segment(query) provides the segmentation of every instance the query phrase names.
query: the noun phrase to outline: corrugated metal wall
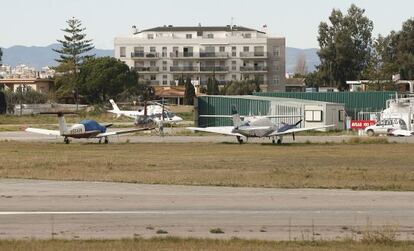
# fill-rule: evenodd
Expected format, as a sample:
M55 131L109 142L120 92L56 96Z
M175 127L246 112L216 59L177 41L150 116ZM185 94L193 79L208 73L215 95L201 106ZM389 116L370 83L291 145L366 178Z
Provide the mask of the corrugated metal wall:
M294 92L286 92L282 93L255 93L256 96L272 97L291 98L300 99L313 100L345 104L345 108L347 113L355 119L357 113L361 111L368 112L376 112L385 109L386 101L387 100L395 97L395 92L330 92L322 93L320 92L316 93Z
M245 116L252 115L267 115L269 111L270 107L270 101L266 100L258 100L250 99L225 96L201 96L197 98L198 108L197 106L198 115L231 115L231 106L234 105L236 106L240 114ZM232 122L230 118L211 118L199 117L198 126L202 127L215 126L231 126Z

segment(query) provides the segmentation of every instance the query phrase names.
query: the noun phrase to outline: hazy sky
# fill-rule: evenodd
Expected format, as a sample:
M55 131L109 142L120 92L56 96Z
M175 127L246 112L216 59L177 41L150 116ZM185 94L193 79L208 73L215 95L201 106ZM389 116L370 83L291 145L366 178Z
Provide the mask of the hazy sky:
M92 0L0 0L1 29L0 27L0 46L5 48L15 45L48 45L63 37L63 33L60 29L66 26L65 20L73 16L79 18L87 29L88 37L93 39L96 47L101 48L112 49L114 36L128 35L133 24L142 29L168 24L177 25L196 25L200 23L206 26L230 24L232 16L235 24L258 29L267 24L269 34L286 37L288 46L302 48L319 47L316 41L318 26L321 21L326 21L333 8L338 8L345 12L352 3L366 10L366 14L374 23L375 27L374 34L386 34L393 30L401 29L402 22L414 16L414 0L408 0L303 0L209 0L205 1L189 0L120 0L116 1Z

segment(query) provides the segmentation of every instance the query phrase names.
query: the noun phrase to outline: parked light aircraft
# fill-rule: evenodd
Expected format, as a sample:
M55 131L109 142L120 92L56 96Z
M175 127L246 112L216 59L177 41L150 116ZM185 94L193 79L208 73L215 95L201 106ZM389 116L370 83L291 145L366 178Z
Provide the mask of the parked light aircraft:
M120 110L116 103L111 98L110 102L113 106L113 110L109 110L107 111L117 115L117 117L124 116L129 117L135 119L135 125L141 125L144 121L148 122L148 120L152 121L159 125L162 124L173 124L179 122L183 120L182 118L169 111L164 109L162 105L149 105L145 108L137 111Z
M107 128L113 124L102 125L97 122L93 120L83 120L78 123L73 125L70 127L67 126L64 116L65 112L58 112L56 113L41 113L44 114L57 114L59 123L59 130L52 130L36 128L28 128L24 131L47 135L59 136L64 137L64 143L69 144L70 142L69 138L74 138L78 139L83 138L88 139L95 138L99 139L100 144L103 138L105 144L109 143L108 136L112 136L140 131L154 129L152 128L146 128L134 129L118 131L111 132L107 132Z
M189 130L216 133L225 135L236 136L237 140L241 144L246 140L247 143L248 138L257 137L261 138L263 137L272 138L272 143L282 144L283 136L291 133L295 141L295 133L299 132L333 127L333 125L305 128L296 128L303 121L301 120L294 124L281 123L281 125L274 124L270 119L271 118L302 117L301 116L291 115L252 116L246 117L242 120L243 117L238 114L236 107L232 106L232 114L233 126L213 127L208 127L204 128L198 127L188 127ZM212 115L210 117L228 117L230 116ZM211 115L205 115L209 117Z
M387 133L390 135L398 137L409 137L414 136L414 131L407 130L401 129L392 129Z

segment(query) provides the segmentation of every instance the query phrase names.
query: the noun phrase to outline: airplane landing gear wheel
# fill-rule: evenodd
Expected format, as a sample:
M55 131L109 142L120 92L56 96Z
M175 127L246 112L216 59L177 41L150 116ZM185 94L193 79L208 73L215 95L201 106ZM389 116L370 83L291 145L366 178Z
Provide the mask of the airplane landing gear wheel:
M237 140L239 144L243 144L244 141L243 140L240 136L237 136Z
M105 136L104 143L106 144L110 143L109 142L108 138L106 137Z
M273 137L272 142L274 145L276 142L276 141Z
M280 139L278 139L277 142L278 145L281 145L282 144L282 140Z
M66 136L64 139L64 143L67 144L71 143L70 142L70 141Z

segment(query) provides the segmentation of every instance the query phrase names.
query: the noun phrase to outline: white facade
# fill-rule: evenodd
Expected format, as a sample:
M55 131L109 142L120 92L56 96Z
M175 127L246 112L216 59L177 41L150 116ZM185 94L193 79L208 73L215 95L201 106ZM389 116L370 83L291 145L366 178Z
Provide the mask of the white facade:
M214 77L222 84L235 80L256 79L265 87L270 90L284 90L285 62L285 38L270 38L263 32L238 26L206 27L199 26L193 27L181 27L166 26L145 30L140 32L134 31L130 37L115 37L115 57L123 61L132 68L138 71L142 79L148 80L152 85L175 85L177 79L181 77L189 77L193 80L199 81L201 85L205 85L209 77Z
M390 118L391 119L400 118L404 120L407 126L408 131L409 130L414 130L414 97L410 97L406 98L399 98L395 99L387 100L386 107L387 107L381 114L380 119L386 119Z

